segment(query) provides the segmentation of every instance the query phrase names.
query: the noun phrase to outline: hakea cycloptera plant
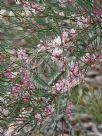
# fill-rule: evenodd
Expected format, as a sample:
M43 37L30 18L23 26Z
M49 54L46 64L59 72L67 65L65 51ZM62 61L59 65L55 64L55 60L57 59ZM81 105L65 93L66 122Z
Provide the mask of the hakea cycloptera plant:
M4 123L8 122L15 124L19 129L26 126L26 123L31 126L30 131L37 126L41 127L45 122L56 117L59 117L60 115L65 116L69 119L74 108L74 105L70 98L72 90L75 86L79 86L85 83L84 77L88 68L95 67L95 65L100 65L102 58L102 51L101 53L102 45L101 41L102 13L102 6L98 4L96 0L87 0L83 1L79 0L58 0L52 1L44 0L32 1L24 0L26 1L15 0L14 6L9 3L1 2L2 8L0 11L0 17L1 23L3 27L1 35L0 59L2 66L1 64L0 70L1 88L3 91L2 95L3 99L2 101L5 105L5 109L8 111L6 120ZM4 112L1 113L5 116ZM11 120L9 122L9 117Z

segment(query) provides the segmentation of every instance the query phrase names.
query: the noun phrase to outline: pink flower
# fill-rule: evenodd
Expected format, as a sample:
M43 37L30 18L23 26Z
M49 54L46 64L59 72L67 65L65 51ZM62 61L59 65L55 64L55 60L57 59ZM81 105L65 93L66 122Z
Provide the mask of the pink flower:
M78 85L80 80L81 83L81 78L79 81L79 77L74 77L72 78L71 76L71 80L70 78L68 82L67 83L69 89L70 87L70 90L74 87Z
M17 54L17 55L20 60L27 60L28 55L27 55L25 50L23 49L18 49Z
M82 28L85 27L86 27L90 26L91 22L91 20L90 16L85 17L83 16L79 17L77 19L77 25Z
M38 122L39 121L40 122L42 118L41 115L42 114L36 113L35 116L35 120L36 118Z
M76 32L76 30L72 28L70 31L71 34L75 34Z
M39 52L43 52L47 50L47 47L41 44L39 44L37 45Z
M58 47L59 46L61 45L61 39L59 35L58 37L53 40L53 46L57 47L56 46Z
M28 10L30 10L31 6L29 2L27 1L25 1L23 7L25 11Z
M70 71L71 73L70 74L71 78L78 77L79 73L79 65L77 64L72 65L70 67Z
M37 4L33 2L32 4L31 2L31 9L34 14L40 13L41 11L41 7Z
M17 99L21 97L22 90L22 86L18 84L17 84L14 86L13 87L11 91L12 95Z
M36 3L35 2L31 3L27 1L25 1L23 6L23 10L24 8L25 12L30 11L34 13L34 14L38 14L38 13L42 12L42 8Z
M23 88L25 89L29 88L28 89L30 88L31 89L35 87L32 81L31 82L30 74L29 70L25 69L22 69L21 73L20 74L22 85Z
M53 86L53 90L55 90L52 92L57 93L64 93L70 91L71 91L72 88L79 84L82 80L81 79L79 80L80 75L78 73L77 69L73 72L75 72L73 76L73 74L71 71L69 74L69 79L64 80L66 79L64 79L59 81Z
M53 115L54 111L54 107L52 105L48 105L45 110L45 115L48 117Z
M15 0L15 2L18 6L20 4L20 0Z
M86 55L81 58L81 61L85 62L83 63L93 64L97 61L98 57L97 55L93 54L92 55L88 53Z
M69 39L68 36L68 32L65 31L62 33L63 43L67 43Z
M61 80L54 85L53 87L56 93L64 93L68 91L70 91L72 86L71 85L70 80L66 80L65 79Z
M68 0L66 1L70 4L74 4L76 0Z
M30 98L31 92L30 90L28 94L27 90L32 89L36 88L35 87L30 77L30 73L29 70L28 70L25 68L24 68L20 71L20 75L18 76L20 76L20 80L21 80L19 84L16 84L16 85L12 87L12 92L11 90L12 95L16 98L18 98L22 97L22 99L26 102L30 101Z
M65 83L63 81L61 81L57 83L56 82L55 87L57 92L63 92L64 91Z
M74 39L72 40L76 39L77 34L75 29L71 29L70 32L71 39Z
M70 119L72 112L72 111L74 107L73 103L70 101L69 101L66 108L66 114Z
M16 72L7 72L9 71L5 72L4 71L3 75L10 79L15 79L18 73Z
M57 58L61 57L62 51L63 53L62 49L55 47L56 48L52 51L52 55L56 58Z

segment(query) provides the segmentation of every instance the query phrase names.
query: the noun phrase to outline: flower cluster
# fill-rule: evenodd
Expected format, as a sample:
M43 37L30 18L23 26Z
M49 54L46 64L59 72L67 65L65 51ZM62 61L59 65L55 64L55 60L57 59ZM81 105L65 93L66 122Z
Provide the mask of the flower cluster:
M89 27L92 21L90 17L91 16L85 16L87 17L83 16L80 16L82 17L78 17L77 20L77 24L80 28L84 28Z
M69 70L69 74L68 77L70 78L60 80L53 86L56 93L64 93L69 91L69 93L72 89L74 87L80 84L81 83L82 83L84 74L82 70L80 68L78 64L73 64L75 65L71 65Z
M45 110L45 116L48 117L53 115L54 111L54 107L52 105L48 105Z
M21 98L24 100L22 101L28 102L30 100L31 90L32 89L36 88L35 87L30 77L30 74L28 70L26 69L22 69L20 73L20 80L21 80L19 84L15 84L12 88L11 92L13 96L17 99Z
M35 14L43 13L42 12L42 8L40 7L41 6L34 2L31 3L27 1L25 1L23 7L24 11L27 12L31 12Z

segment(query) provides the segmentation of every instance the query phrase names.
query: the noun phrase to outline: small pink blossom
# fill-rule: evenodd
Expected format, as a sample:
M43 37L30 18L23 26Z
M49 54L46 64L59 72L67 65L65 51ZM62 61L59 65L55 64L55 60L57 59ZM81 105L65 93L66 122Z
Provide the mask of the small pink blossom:
M80 69L79 71L79 65L77 64L73 64L75 65L71 65L70 68L70 73L71 71L70 76L74 78L74 77L78 77Z
M64 79L59 81L53 86L53 87L56 93L64 93L68 91L70 91L72 86L71 85L70 80L66 80Z
M62 81L61 81L57 83L56 82L55 87L57 92L63 92L65 88L65 83Z
M23 7L23 8L25 11L30 10L31 7L29 2L27 1L25 1Z
M18 73L19 72L4 72L3 75L10 79L15 79Z
M79 77L71 77L67 82L68 88L70 88L70 90L74 87L78 85L79 83ZM81 82L81 79L80 80Z
M31 82L30 74L29 70L25 69L22 69L21 73L20 74L22 85L23 88L27 89L28 88L32 88L30 89L34 88L34 85L32 81Z
M76 30L72 28L70 31L71 34L75 34L76 32Z
M17 99L20 97L21 97L22 90L22 86L20 84L16 84L15 87L14 85L11 91L12 95Z
M66 108L66 114L70 119L72 112L72 111L74 107L73 103L70 101L69 101Z
M47 47L41 44L39 44L37 45L39 52L43 52L47 50Z
M41 114L37 113L35 115L35 119L37 119L37 121L41 122L42 119Z
M61 57L62 51L63 53L62 49L55 47L56 48L52 51L52 55L56 58L57 58Z
M68 32L64 31L62 34L63 43L67 43L69 40L68 36Z
M34 88L32 89L36 88L35 87L30 77L30 73L29 70L28 70L25 68L24 68L20 71L20 75L18 76L20 76L20 80L21 80L19 84L16 84L16 85L12 87L12 91L11 92L12 94L16 99L22 97L22 99L26 102L30 101L30 98L31 92L30 90L28 94L26 91L26 90Z
M77 19L77 25L82 28L85 27L86 27L90 26L91 22L91 20L90 16L85 17L83 16L79 17Z
M53 115L54 111L54 107L52 105L48 105L45 110L45 115L48 117Z
M27 60L28 55L27 55L25 50L23 49L18 49L17 53L17 57L21 60Z
M90 54L88 53L82 57L81 60L82 61L85 63L92 64L94 64L97 60L98 56L94 54Z
M70 33L71 39L75 40L77 36L77 34L76 30L72 28L70 31Z
M20 4L20 0L15 0L15 2L18 6Z
M76 0L68 0L66 1L70 4L74 4Z
M61 45L61 39L59 35L58 37L53 40L52 43L53 41L53 46L56 46L54 47L59 46Z
M34 14L40 13L41 11L41 7L37 4L33 2L32 4L31 2L31 9Z
M52 92L57 93L63 93L71 91L73 87L74 87L79 84L79 82L83 81L80 79L79 81L79 75L77 74L78 75L73 75L72 72L70 72L69 77L69 79L64 80L66 79L64 79L57 82L53 87L54 91Z
M27 1L25 1L23 6L23 10L24 8L25 12L30 11L34 13L34 14L38 14L38 13L42 12L42 9L37 3L33 2L31 3Z

